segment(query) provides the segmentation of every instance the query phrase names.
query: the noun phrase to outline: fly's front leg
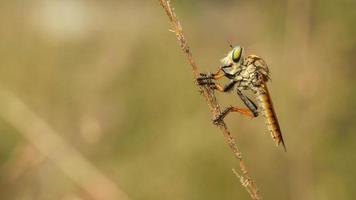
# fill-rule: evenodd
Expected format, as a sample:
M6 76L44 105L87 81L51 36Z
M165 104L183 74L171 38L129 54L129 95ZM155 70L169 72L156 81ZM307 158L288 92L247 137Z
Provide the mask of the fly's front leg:
M225 72L223 70L219 69L216 73L212 74L204 74L200 73L201 77L198 78L197 81L199 85L208 85L211 89L220 91L221 92L230 92L234 87L237 82L238 81L233 80L229 83L224 86L222 86L219 84L212 81L220 79L222 77L226 76Z
M219 68L216 72L211 74L211 73L206 74L204 73L200 73L200 77L197 78L197 83L200 85L211 85L211 84L213 80L217 80L225 76L225 73L220 69Z
M235 81L231 81L230 83L225 85L226 86L221 86L220 84L213 82L212 82L201 84L199 85L207 85L213 90L217 90L221 92L230 92L234 87L237 82Z

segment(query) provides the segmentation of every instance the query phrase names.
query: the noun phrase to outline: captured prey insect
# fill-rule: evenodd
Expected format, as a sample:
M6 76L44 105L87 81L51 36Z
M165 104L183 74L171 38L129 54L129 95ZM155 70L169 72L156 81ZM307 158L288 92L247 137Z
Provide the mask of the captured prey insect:
M271 135L277 146L281 143L286 151L286 149L280 128L266 82L270 79L268 66L263 59L255 55L250 55L245 58L244 55L244 49L239 46L233 47L230 45L232 49L221 61L222 65L215 73L209 73L207 74L201 73L197 81L199 85L207 85L212 89L224 92L230 92L237 85L237 93L240 98L247 107L248 108L240 108L231 106L227 108L218 116L212 121L217 124L227 115L231 112L237 112L250 117L257 117L261 113L264 115L267 127ZM250 90L255 94L258 104L258 106L248 97L242 93L245 90ZM224 87L213 81L223 77L229 78L230 82Z

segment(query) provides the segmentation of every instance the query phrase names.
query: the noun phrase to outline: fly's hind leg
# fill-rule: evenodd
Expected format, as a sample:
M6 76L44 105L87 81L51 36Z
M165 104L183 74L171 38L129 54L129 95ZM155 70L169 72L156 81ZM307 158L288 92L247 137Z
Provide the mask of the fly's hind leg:
M222 120L231 112L239 112L239 113L249 117L251 118L256 117L260 114L258 112L258 108L256 105L251 99L246 96L245 96L238 88L237 93L241 99L247 107L248 108L242 108L234 107L232 106L228 107L216 117L213 121L214 124L217 124ZM228 85L224 87L227 88L231 87L230 91L231 90L236 82L233 82ZM232 84L232 86L228 86L231 84Z
M243 102L249 109L252 112L254 117L257 117L259 115L258 110L258 108L254 102L249 98L245 95L238 89L237 92L238 95Z
M229 106L214 119L213 118L213 123L216 124L217 124L225 118L229 113L233 112L237 112L244 115L249 117L251 118L255 117L254 113L248 108L241 108L230 106Z

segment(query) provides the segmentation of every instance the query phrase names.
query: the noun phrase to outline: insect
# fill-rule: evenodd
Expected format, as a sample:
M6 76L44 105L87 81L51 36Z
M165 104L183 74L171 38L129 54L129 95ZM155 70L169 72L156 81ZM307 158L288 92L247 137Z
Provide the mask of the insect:
M267 81L270 80L270 75L268 67L265 61L261 58L255 55L250 55L244 58L244 49L239 46L234 47L230 45L232 49L221 61L222 65L215 73L209 73L207 74L201 73L196 82L200 85L208 85L211 89L223 92L231 92L236 85L237 89L237 94L247 107L248 108L240 108L231 106L222 111L220 115L215 118L213 121L216 125L231 112L237 112L250 117L257 117L260 113L264 116L267 127L271 135L277 146L282 143L284 150L286 149L279 124L267 86ZM248 97L242 91L249 90L254 93L258 103L258 106ZM229 83L224 86L222 86L214 81L223 77L229 78Z

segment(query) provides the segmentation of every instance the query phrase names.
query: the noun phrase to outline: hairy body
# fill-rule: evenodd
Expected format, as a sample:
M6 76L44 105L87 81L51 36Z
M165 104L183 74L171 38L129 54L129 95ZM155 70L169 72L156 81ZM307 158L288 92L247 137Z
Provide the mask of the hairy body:
M201 74L201 77L197 80L200 85L208 84L213 89L223 92L229 92L236 86L238 95L247 107L247 109L234 107L229 107L222 112L214 121L214 123L219 123L225 116L231 112L238 112L251 117L256 117L261 113L265 118L267 127L271 135L277 146L280 144L286 149L277 117L273 105L266 83L270 79L268 66L263 59L255 55L250 55L245 58L243 54L243 48L237 46L230 51L227 56L221 59L222 65L215 74ZM258 103L258 107L253 101L242 93L246 90L250 90L254 93ZM223 87L213 81L224 77L230 78L230 83Z

